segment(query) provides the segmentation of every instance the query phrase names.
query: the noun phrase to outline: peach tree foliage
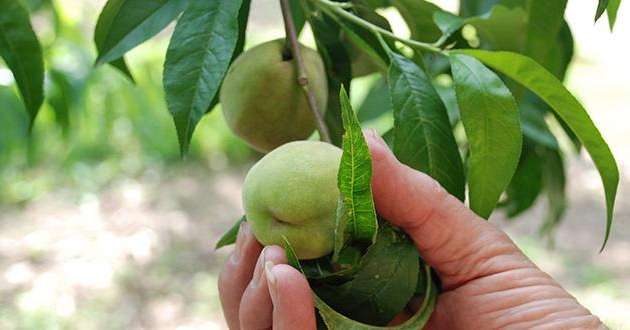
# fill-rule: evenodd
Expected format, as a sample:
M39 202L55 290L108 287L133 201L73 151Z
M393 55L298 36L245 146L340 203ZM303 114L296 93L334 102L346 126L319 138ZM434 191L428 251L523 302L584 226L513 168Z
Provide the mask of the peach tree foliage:
M312 261L297 261L288 242L286 248L291 262L306 274L314 290L322 326L345 329L370 329L387 324L414 295L424 298L418 314L398 328L420 328L430 316L440 286L404 234L386 224L374 210L370 188L371 159L361 132L361 123L382 116L393 116L393 126L384 136L398 158L404 163L435 178L442 186L486 219L498 208L512 218L531 208L540 198L548 199L548 211L540 231L544 235L552 235L567 208L565 159L575 153L588 152L602 179L606 206L604 247L610 234L619 176L615 158L583 106L562 84L574 56L574 43L571 29L563 17L568 0L461 0L458 13L448 12L432 2L421 0L290 0L290 15L299 33L309 23L319 52L325 63L330 97L325 110L325 121L333 143L344 149L339 175L340 196L334 254ZM163 75L166 100L175 125L182 154L188 150L197 122L219 104L219 89L231 63L244 49L251 0L108 0L96 23L94 39L98 55L96 65L111 65L133 81L133 75L124 58L125 54L156 35L172 22L177 21L166 56ZM45 71L42 48L31 25L29 13L44 5L55 6L49 0L0 0L0 55L13 74L31 125L45 99L55 107L59 95L44 95L44 76L48 77L51 84L63 90L65 80L54 70ZM357 111L350 108L347 93L353 93L352 79L360 74L353 72L352 57L359 51L380 76ZM390 7L400 12L409 27L411 38L403 38L392 33L388 23L376 10ZM612 31L622 0L593 0L596 21L606 13ZM238 226L224 236L217 247L233 243ZM574 143L572 151L562 151L558 139L567 138ZM357 213L356 205L370 206ZM549 122L562 129L551 131ZM464 135L453 133L463 126Z

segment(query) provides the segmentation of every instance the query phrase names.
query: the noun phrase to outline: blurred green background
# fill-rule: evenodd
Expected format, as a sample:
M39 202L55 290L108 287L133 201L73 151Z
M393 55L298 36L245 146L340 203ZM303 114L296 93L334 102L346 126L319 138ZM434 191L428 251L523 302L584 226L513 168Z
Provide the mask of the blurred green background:
M241 215L240 188L244 173L259 156L229 132L218 109L202 120L194 135L191 153L185 161L180 160L174 127L163 100L161 70L171 29L128 54L128 59L137 83L133 84L110 67L93 68L95 50L91 40L96 17L104 1L53 0L57 15L33 0L33 23L44 48L49 73L45 84L49 99L38 116L31 139L27 139L26 117L9 71L0 63L0 329L225 329L217 296L216 278L229 249L213 252L214 241ZM556 278L613 329L630 329L630 186L624 174L630 172L630 113L626 109L630 99L630 65L626 65L630 36L630 17L624 3L614 35L610 34L604 21L594 26L591 21L596 1L571 1L566 15L576 35L578 56L570 71L569 85L587 107L620 162L622 178L613 238L605 253L597 254L604 231L602 196L599 178L586 154L570 160L570 210L558 233L554 250L535 235L543 213L544 203L515 221L507 222L499 212L492 220L507 231L536 263ZM249 46L282 36L283 30L276 0L254 0L247 42ZM353 103L359 107L374 77L366 77L354 84ZM385 12L397 33L408 34L401 19L391 12ZM382 117L367 124L382 129L391 121ZM434 1L447 9L456 9L456 1ZM303 37L305 43L313 43L307 30Z

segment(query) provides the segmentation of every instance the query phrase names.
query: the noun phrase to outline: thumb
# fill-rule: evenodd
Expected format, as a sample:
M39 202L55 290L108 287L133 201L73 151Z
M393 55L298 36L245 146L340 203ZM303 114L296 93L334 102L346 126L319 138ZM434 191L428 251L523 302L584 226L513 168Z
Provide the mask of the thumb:
M371 152L373 167L372 186L375 203L378 213L390 222L404 230L412 239L425 261L436 270L446 289L457 287L473 279L513 269L532 265L514 244L507 235L475 214L456 198L448 193L434 179L399 162L379 135L374 130L369 130L364 133Z

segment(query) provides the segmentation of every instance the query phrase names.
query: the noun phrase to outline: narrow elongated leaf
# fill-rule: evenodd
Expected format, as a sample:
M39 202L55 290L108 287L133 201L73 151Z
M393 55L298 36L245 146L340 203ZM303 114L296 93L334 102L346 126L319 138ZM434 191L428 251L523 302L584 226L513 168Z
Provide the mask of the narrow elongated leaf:
M508 52L493 52L477 50L462 50L457 52L475 57L490 67L504 74L527 88L544 100L575 133L591 156L601 176L606 195L607 215L606 235L602 249L608 240L613 219L614 207L619 180L619 171L614 157L610 149L584 108L580 103L564 86L561 81L534 61L522 55Z
M370 242L375 240L378 228L378 222L374 205L371 186L372 166L370 153L362 132L361 127L351 106L345 90L342 86L340 93L341 110L345 132L343 136L343 152L338 177L338 185L340 190L347 216L347 222L346 231L350 234L351 240Z
M305 24L306 20L306 16L304 12L303 8L300 2L300 0L289 0L290 5L291 9L291 13L293 20L294 21L296 30L298 34L299 35L303 28Z
M518 168L511 182L506 191L508 198L508 202L506 206L506 210L508 217L515 217L527 210L533 205L543 189L543 161L537 152L534 144L526 140L523 150Z
M251 0L242 0L243 3L239 12L238 19L239 32L238 36L238 40L230 62L230 65L243 53L246 40L246 32L249 20L249 16L251 4ZM206 114L210 113L218 105L219 101L219 93L217 93L213 99L210 105L206 110Z
M70 120L70 110L74 103L75 103L78 96L76 91L67 73L57 70L49 70L50 88L47 93L47 101L52 108L55 114L55 120L61 127L65 137L69 133Z
M43 102L44 96L43 88L44 74L44 64L41 46L31 25L28 10L17 0L0 0L0 55L12 72L29 116L31 126Z
M243 0L218 0L216 1L192 1L180 18L174 32L167 52L164 70L164 85L168 107L173 117L178 134L182 154L186 153L195 127L208 108L219 89L222 81L227 71L236 47L239 35L238 16Z
M240 227L243 222L247 220L245 216L243 216L222 236L216 244L215 246L215 250L222 248L222 247L231 245L235 243L237 238Z
M365 99L357 111L357 116L360 122L364 122L379 118L382 115L391 111L391 104L388 85L385 79L379 78L371 87Z
M337 262L339 258L341 252L346 243L347 238L346 229L348 221L347 218L347 214L344 203L343 197L340 196L338 203L336 212L335 227L334 233L335 237L333 253L332 261Z
M392 54L388 78L394 118L394 153L401 162L413 168L426 173L435 179L448 191L461 200L465 200L465 177L461 158L457 144L453 135L448 115L445 106L426 73L408 59L398 54Z
M538 107L536 103L532 103L526 98L519 106L521 123L524 136L530 139L538 144L543 145L551 149L559 149L559 144L556 138L550 130L545 120L546 103L544 107Z
M555 150L547 150L544 155L543 174L546 195L547 195L548 206L547 214L542 225L539 230L539 234L547 236L551 241L553 238L553 234L558 225L559 225L568 205L566 194L566 181L564 161L559 151Z
M416 248L405 235L397 232L390 225L382 224L376 242L371 245L361 261L358 271L354 274L353 279L340 285L330 285L314 286L313 291L337 311L359 322L378 325L385 325L401 312L412 297L417 286L419 268L419 256Z
M568 0L556 0L552 1L546 0L530 0L528 9L529 15L526 44L524 53L541 64L547 62L551 47L557 39L558 34L564 22L564 13Z
M595 18L595 22L597 22L599 20L606 10L609 2L609 0L599 0L598 2L598 6L596 12Z
M610 29L613 30L616 23L617 16L619 8L621 4L621 0L610 0L608 1L607 10L607 14L608 16Z
M460 112L462 120L470 146L470 157L468 161L468 169L469 195L471 209L484 218L488 218L495 207L501 195L511 180L517 167L522 147L522 138L517 105L512 95L501 79L494 73L474 58L469 56L450 54L450 58Z
M125 53L159 33L183 11L189 0L109 0L99 17L95 37L99 54L96 63L103 64L121 58Z

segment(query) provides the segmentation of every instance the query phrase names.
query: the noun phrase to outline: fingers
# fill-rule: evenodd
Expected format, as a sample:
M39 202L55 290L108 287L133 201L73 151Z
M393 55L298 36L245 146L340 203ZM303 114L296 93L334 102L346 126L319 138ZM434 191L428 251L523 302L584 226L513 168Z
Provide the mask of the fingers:
M240 329L239 318L239 306L244 292L252 277L257 260L262 250L262 246L258 243L253 235L247 222L243 222L240 227L234 252L230 256L220 275L218 283L220 298L227 324L230 329Z
M302 329L308 330L316 328L315 314L314 309L313 299L309 285L305 277L297 270L288 265L275 265L269 261L265 265L265 271L270 293L273 303L273 330L279 330Z
M256 330L265 329L271 329L273 324L272 314L273 308L265 273L265 265L268 261L274 264L285 264L287 260L283 249L277 246L269 246L264 248L256 264L252 279L245 291L242 297L239 312L241 329L245 330L252 329Z
M427 175L401 164L376 132L366 130L365 135L372 155L373 167L372 187L377 211L387 220L406 231L413 240L427 263L434 267L440 276L445 287L455 286L477 277L526 265L530 265L527 260L505 234L476 215L456 198L449 194L433 179ZM501 258L501 262L497 262L497 258Z

